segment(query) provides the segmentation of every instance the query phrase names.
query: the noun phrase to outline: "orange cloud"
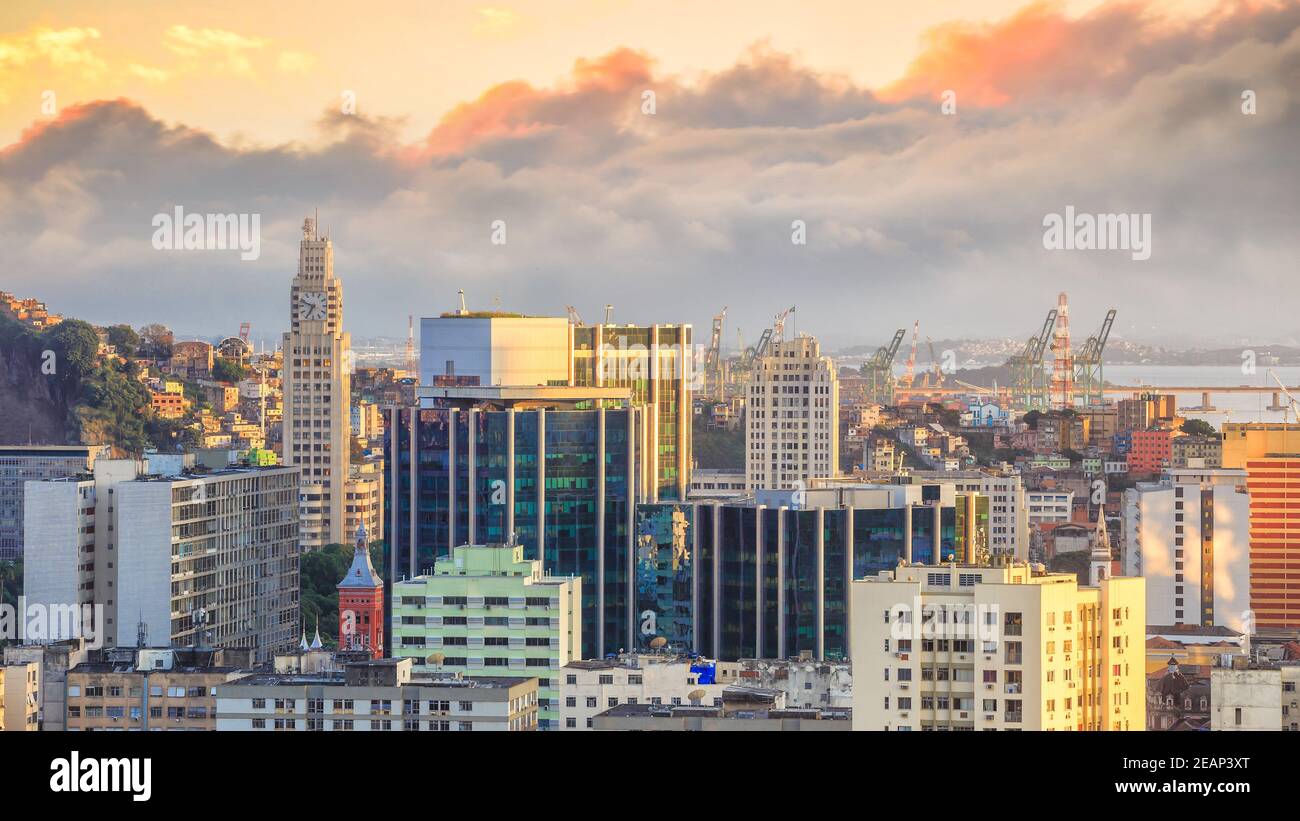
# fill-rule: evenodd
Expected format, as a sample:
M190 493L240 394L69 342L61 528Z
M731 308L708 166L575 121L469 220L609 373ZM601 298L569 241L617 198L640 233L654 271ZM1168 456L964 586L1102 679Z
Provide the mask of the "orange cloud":
M958 105L1001 106L1017 100L1048 95L1113 89L1138 75L1147 50L1178 38L1187 44L1210 39L1215 33L1267 10L1280 8L1274 0L1226 0L1199 18L1172 18L1160 15L1145 0L1124 0L1104 5L1076 19L1068 18L1058 0L1041 0L1026 6L1006 19L992 23L953 22L934 27L923 38L923 51L911 64L902 79L880 91L880 98L893 102L922 97L937 98L949 89L956 93Z
M460 104L447 113L426 139L425 146L427 152L436 156L459 153L486 140L507 137L521 137L579 120L583 117L607 113L612 105L648 84L651 78L651 59L644 54L624 48L592 60L580 59L576 61L567 81L552 89L540 89L522 81L505 82L492 87L474 101Z

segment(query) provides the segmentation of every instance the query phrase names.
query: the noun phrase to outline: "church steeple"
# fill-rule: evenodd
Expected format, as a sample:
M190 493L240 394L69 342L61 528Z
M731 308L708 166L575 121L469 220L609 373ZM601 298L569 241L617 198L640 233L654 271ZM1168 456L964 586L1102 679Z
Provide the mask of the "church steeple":
M1112 556L1111 545L1105 523L1104 506L1104 501L1098 509L1092 549L1090 555L1090 569L1089 582L1091 586L1098 586L1102 579L1110 577Z

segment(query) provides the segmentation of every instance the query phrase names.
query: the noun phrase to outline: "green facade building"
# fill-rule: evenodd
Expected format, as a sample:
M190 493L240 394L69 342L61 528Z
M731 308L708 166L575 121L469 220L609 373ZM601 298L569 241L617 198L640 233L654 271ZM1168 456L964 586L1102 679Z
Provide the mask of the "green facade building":
M454 548L451 557L437 558L432 573L395 582L392 587L391 653L395 657L410 657L425 669L459 672L466 676L539 678L539 728L556 729L559 725L559 677L565 664L582 658L581 577L544 577L540 560L525 560L522 545L464 545Z

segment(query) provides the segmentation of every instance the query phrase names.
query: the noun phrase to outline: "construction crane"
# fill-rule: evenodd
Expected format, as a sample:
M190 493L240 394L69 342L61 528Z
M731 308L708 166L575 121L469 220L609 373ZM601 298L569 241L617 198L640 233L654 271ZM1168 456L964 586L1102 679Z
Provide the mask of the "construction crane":
M942 370L941 364L936 357L932 340L927 335L927 343L931 364L931 368L934 375L934 388L940 388L944 384L945 376Z
M1008 358L1006 365L1011 370L1013 400L1021 410L1044 409L1049 405L1049 383L1042 367L1044 353L1056 322L1057 310L1054 308L1049 310L1039 335L1029 337L1020 353Z
M245 342L248 342L251 330L251 323L248 322L244 322L240 324L239 338Z
M1084 407L1103 403L1105 387L1102 358L1117 312L1113 308L1108 311L1099 331L1087 339L1083 347L1074 358L1074 388L1076 396Z
M566 305L566 308L570 323L576 326L583 326L583 322L575 307L571 305Z
M895 381L892 370L894 360L906 333L905 328L899 328L888 345L877 349L872 358L863 364L861 372L868 380L866 395L869 401L876 404L888 405L893 403Z
M1269 376L1278 386L1283 394L1288 399L1288 404L1282 407L1284 415L1283 420L1284 425L1288 424L1288 420L1286 414L1288 408L1294 414L1297 422L1300 422L1300 404L1285 385L1276 374L1273 369L1269 368L1267 372Z
M899 379L899 383L906 388L911 388L915 378L915 368L919 328L919 319L914 322L910 354L906 361L904 374Z
M705 369L708 393L714 400L720 402L724 400L724 393L725 383L721 353L721 342L723 326L728 308L725 305L721 312L713 317L712 330L710 345L705 356Z

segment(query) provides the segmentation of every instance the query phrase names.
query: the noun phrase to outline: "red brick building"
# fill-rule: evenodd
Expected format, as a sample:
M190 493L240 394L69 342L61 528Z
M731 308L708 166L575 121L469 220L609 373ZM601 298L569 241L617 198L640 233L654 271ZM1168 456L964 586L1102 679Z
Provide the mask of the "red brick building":
M366 531L363 524L358 527L357 542L352 563L345 577L338 583L339 599L339 649L346 651L367 651L375 660L384 656L384 591L382 579L376 573L370 557Z

